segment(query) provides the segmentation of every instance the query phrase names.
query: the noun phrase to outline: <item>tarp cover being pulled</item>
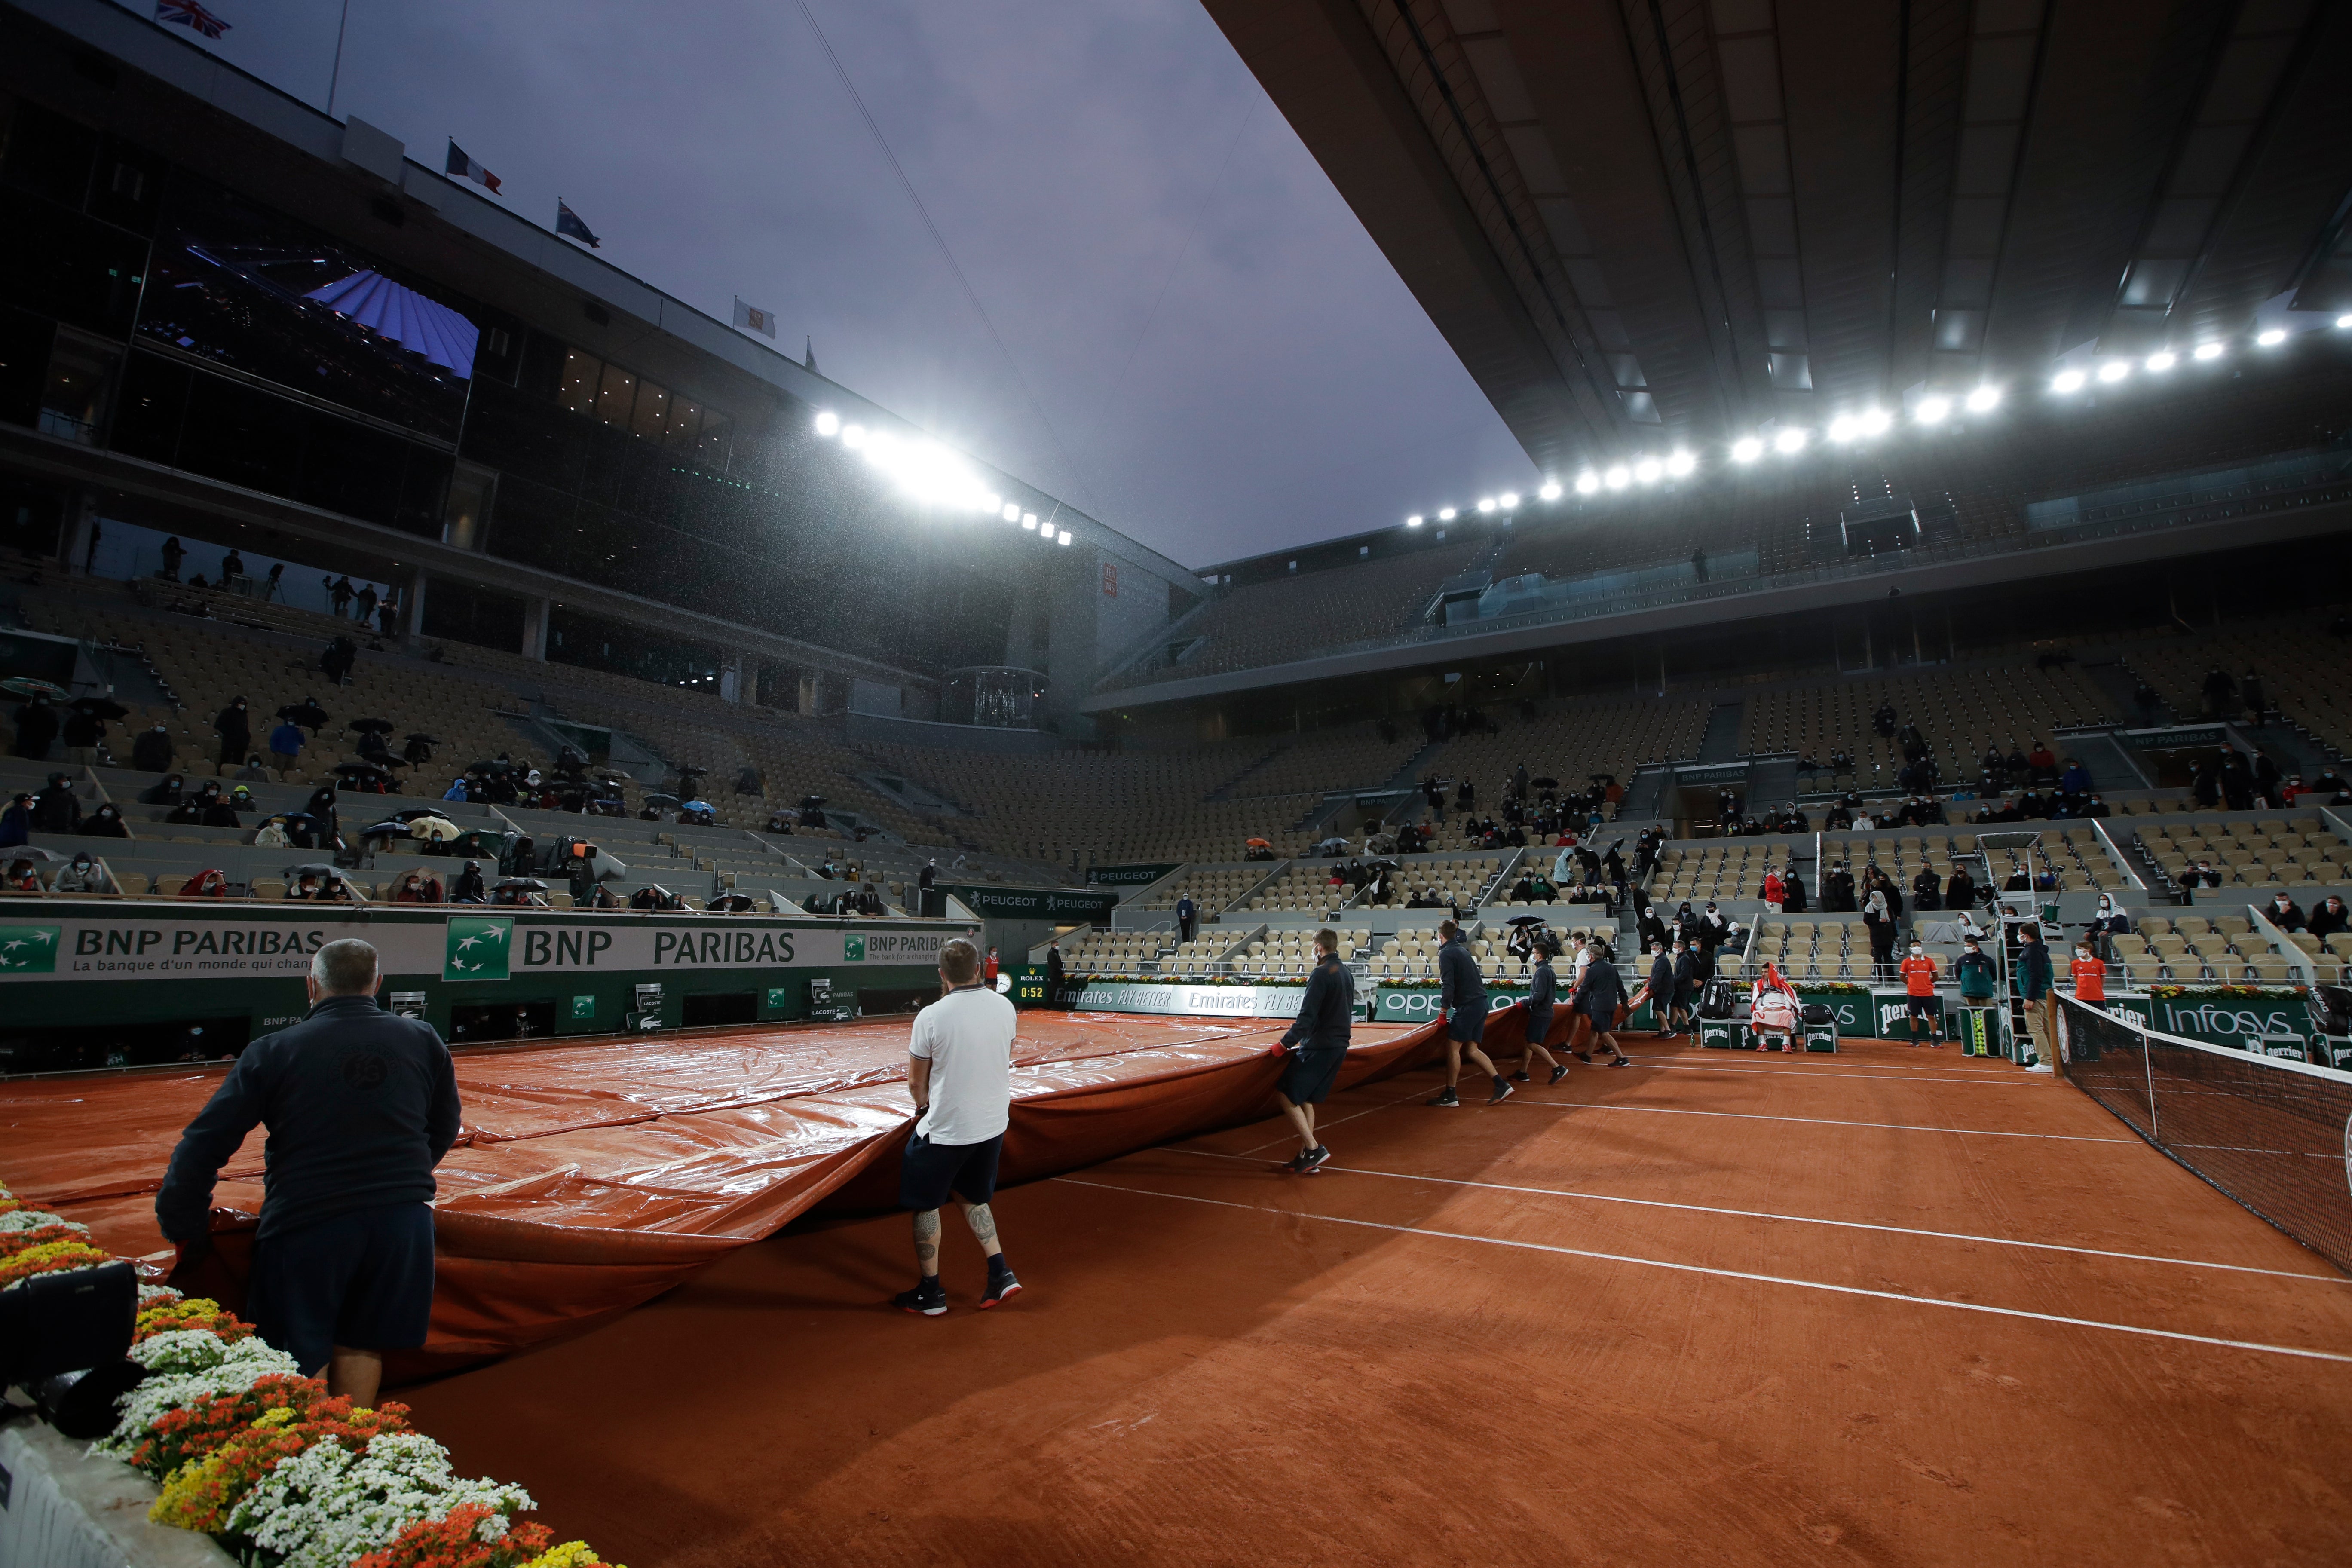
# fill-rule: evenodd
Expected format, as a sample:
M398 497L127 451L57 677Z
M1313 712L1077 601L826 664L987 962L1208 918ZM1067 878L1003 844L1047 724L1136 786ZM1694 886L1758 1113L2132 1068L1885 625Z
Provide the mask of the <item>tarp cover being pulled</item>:
M913 1113L905 1081L908 1022L902 1018L850 1025L463 1050L456 1058L465 1117L458 1142L438 1170L436 1291L430 1341L409 1372L507 1352L625 1312L736 1247L767 1237L814 1207L878 1208L895 1204L900 1151ZM1014 1103L1000 1172L1006 1184L1038 1179L1187 1134L1272 1115L1280 1062L1266 1053L1285 1025L1108 1014L1024 1013L1015 1047ZM169 1261L152 1204L179 1131L219 1084L225 1067L175 1072L0 1082L1 1175L24 1198L91 1226L98 1242L125 1255ZM238 1300L262 1195L259 1129L226 1164L215 1198L215 1261L175 1284ZM1358 1025L1340 1089L1415 1065L1434 1053L1437 1025ZM1489 1025L1490 1041L1509 1030L1516 1008Z

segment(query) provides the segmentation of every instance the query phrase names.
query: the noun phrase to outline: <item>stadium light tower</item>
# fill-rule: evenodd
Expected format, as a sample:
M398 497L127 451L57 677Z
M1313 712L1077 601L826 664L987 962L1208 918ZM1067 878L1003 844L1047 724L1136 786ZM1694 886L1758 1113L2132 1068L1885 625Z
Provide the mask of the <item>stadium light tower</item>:
M1914 411L1915 420L1921 425L1931 426L1938 424L1948 417L1951 411L1951 399L1942 395L1931 395L1921 398Z
M1439 510L1437 515L1440 521L1450 521L1455 519L1458 514L1457 509L1448 506Z
M1802 451L1807 444L1808 435L1804 429L1798 427L1789 427L1781 429L1774 439L1774 448L1784 456L1793 456Z
M2221 356L2225 351L2224 345L2218 342L2210 342L2198 346L2193 352L2192 357L2200 362L2210 362Z
M1764 444L1760 438L1750 437L1736 441L1731 448L1731 455L1735 462L1746 464L1758 460L1763 455Z
M2171 350L2162 350L2148 356L2144 363L2145 370L2154 374L2160 374L2170 370L2177 363L2177 356Z
M1606 470L1602 477L1604 482L1610 489L1622 489L1631 483L1633 476L1632 471L1624 465L1616 465Z
M2099 367L2098 377L2101 382L2111 384L2117 383L2127 377L2131 371L2130 362L2123 360L2112 360Z
M838 415L830 410L824 410L815 415L814 427L819 436L828 437L835 436L841 430L841 421Z
M1696 458L1688 450L1677 449L1667 458L1665 466L1668 476L1676 479L1686 477L1695 471L1696 465Z
M2080 370L2067 369L2055 375L2051 384L2051 391L2062 395L2069 394L2078 391L2085 384L2087 378Z
M1412 514L1405 521L1405 526L1409 528L1418 528L1423 525L1424 519L1422 514Z
M2260 333L2255 341L2259 347L2270 348L2279 346L2285 342L2287 334L2284 329L2271 328Z
M1548 481L1538 490L1538 498L1546 501L1555 501L1560 499L1563 492L1562 488L1557 481Z
M1513 511L1517 510L1522 499L1517 492L1506 491L1498 499L1501 509L1507 511Z
M1985 384L1971 391L1966 401L1966 407L1969 412L1978 413L1989 412L1998 405L2001 397L2000 388Z
M1635 463L1633 470L1635 479L1641 483L1646 485L1655 483L1664 474L1664 466L1656 458L1645 458Z
M1482 514L1491 514L1496 510L1497 502L1495 497L1485 497L1476 501L1476 510Z
M1580 495L1591 495L1597 493L1601 487L1601 477L1594 470L1589 468L1580 472L1575 483L1575 489Z

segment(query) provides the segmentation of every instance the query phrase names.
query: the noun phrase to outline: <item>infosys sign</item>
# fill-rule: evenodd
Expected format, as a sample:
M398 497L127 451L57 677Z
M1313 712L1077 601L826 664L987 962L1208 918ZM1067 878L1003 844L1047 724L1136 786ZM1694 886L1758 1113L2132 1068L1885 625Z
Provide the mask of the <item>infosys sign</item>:
M2287 991L2263 994L2200 999L2151 997L2120 998L2121 1005L2146 1017L2154 1029L2208 1043L2242 1048L2264 1040L2307 1040L2320 1033L2304 995Z

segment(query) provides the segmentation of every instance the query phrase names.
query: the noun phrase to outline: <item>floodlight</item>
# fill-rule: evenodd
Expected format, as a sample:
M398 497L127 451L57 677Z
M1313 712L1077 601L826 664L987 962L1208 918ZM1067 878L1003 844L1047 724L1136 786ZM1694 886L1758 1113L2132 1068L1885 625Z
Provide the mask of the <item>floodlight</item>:
M1417 528L1423 526L1424 520L1422 514L1414 514L1408 517L1405 521L1405 525L1409 528Z
M1504 510L1515 510L1520 503L1521 497L1516 492L1506 491L1499 498L1499 503Z
M1774 439L1775 449L1785 455L1793 455L1801 451L1807 444L1808 436L1804 428L1788 427L1780 431Z
M1492 514L1496 509L1496 500L1494 497L1480 498L1476 504L1476 510L1483 514Z
M1016 503L1005 502L1001 509L1001 515L1006 522L1018 522L1024 514Z
M2259 346L2267 347L2274 347L2284 342L2287 335L2284 329L2273 328L2261 332L2255 340Z
M1580 473L1575 482L1575 488L1580 495L1591 495L1595 493L1601 489L1601 481L1598 473L1589 468Z
M841 430L841 422L836 413L827 410L817 413L814 421L814 429L819 436L829 437L835 436Z
M1451 521L1458 515L1456 509L1450 507L1441 508L1437 515L1440 521Z
M1666 471L1670 477L1679 478L1685 477L1694 472L1696 465L1696 458L1686 450L1675 450L1666 460Z
M1736 462L1750 463L1761 457L1765 444L1758 437L1747 437L1737 441L1731 448L1731 456Z
M1636 479L1645 485L1656 482L1663 476L1663 464L1655 458L1646 458L1640 460L1634 465L1633 471Z
M840 431L840 438L845 446L854 450L861 448L866 444L867 433L863 426L854 424L843 426Z
M1632 480L1632 471L1623 465L1611 467L1603 475L1603 482L1612 489L1624 489Z
M1559 500L1563 493L1561 485L1555 481L1548 481L1538 491L1539 499L1548 501Z
M2173 368L2177 362L2177 356L2172 351L2167 350L2149 355L2145 362L2145 367L2148 372L2160 374Z
M1875 437L1885 434L1891 426L1891 417L1884 409L1871 408L1856 417L1855 427L1858 434L1864 437Z
M2201 344L2194 350L2192 357L2200 361L2210 361L2219 358L2225 351L2223 344L2217 342Z
M2346 313L2336 318L2334 324L2337 329L2352 329L2352 313Z
M1023 513L1021 520L1021 525L1024 531L1034 531L1038 526L1038 521L1034 513Z
M1059 546L1069 546L1072 542L1072 535L1068 530L1059 530L1056 534L1056 541Z
M2068 369L2058 374L2053 379L2051 385L2053 391L2059 394L2069 394L2079 390L2084 385L2087 378L2080 370Z
M1948 416L1951 410L1951 401L1943 395L1930 395L1921 399L1915 408L1914 416L1918 423L1931 426L1939 423Z
M1978 387L1969 394L1966 401L1968 411L1979 413L1988 412L1999 405L2001 395L2000 389L1988 384Z
M1825 432L1826 437L1831 442L1843 444L1853 440L1856 434L1855 419L1848 416L1841 416L1832 419Z
M2130 374L2130 362L2120 360L2112 360L2101 365L2098 371L2098 379L2104 383L2118 383Z

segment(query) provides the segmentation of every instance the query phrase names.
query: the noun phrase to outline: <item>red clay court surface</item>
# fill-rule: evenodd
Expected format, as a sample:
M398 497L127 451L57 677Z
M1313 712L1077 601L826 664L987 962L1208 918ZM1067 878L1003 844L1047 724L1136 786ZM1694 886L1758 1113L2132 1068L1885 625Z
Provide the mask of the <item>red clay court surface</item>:
M1640 1042L1633 1069L1585 1068L1496 1108L1428 1110L1429 1070L1343 1091L1325 1110L1332 1167L1305 1180L1272 1169L1292 1148L1273 1121L1188 1140L1002 1193L995 1207L1026 1293L1002 1311L972 1310L982 1270L960 1219L948 1220L949 1317L913 1319L881 1305L912 1279L904 1215L802 1226L740 1250L660 1299L595 1331L404 1394L463 1468L526 1484L550 1523L638 1568L783 1563L2294 1563L2352 1562L2352 1281L2146 1146L2074 1089L1985 1059L1866 1043L1829 1057L1737 1056Z

